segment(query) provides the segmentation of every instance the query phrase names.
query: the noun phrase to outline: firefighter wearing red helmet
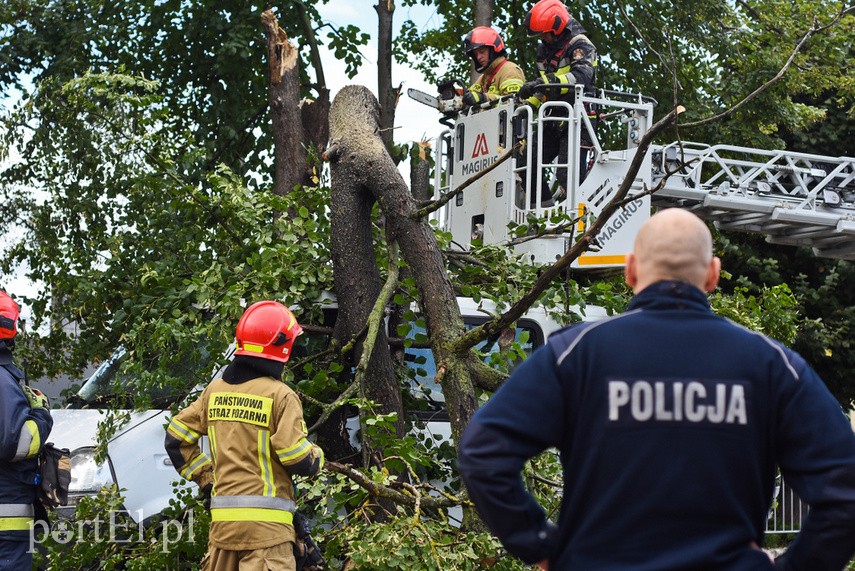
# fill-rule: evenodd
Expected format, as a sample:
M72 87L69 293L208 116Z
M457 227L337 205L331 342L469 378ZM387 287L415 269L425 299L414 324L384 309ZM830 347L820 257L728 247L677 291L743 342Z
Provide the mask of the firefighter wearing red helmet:
M197 483L202 490L210 493L211 524L208 549L202 565L203 570L271 569L292 570L296 568L294 553L295 532L294 528L295 498L292 476L313 476L319 473L324 463L323 450L307 440L307 431L299 398L280 378L296 338L303 331L291 310L278 302L262 301L249 306L237 324L235 357L219 379L212 381L197 400L173 417L168 425L165 446L170 458L180 475ZM198 442L203 435L209 436L211 458L199 448Z
M519 91L519 97L536 108L547 100L559 100L573 103L576 85L583 85L585 95L594 95L598 54L595 46L585 34L585 30L578 21L573 18L560 0L540 0L529 11L523 23L530 37L539 36L541 40L537 50L536 60L539 77L523 85ZM551 162L557 155L560 163L567 163L568 151L567 122L550 121L546 126L547 131L543 136L544 146L540 154L544 163ZM581 180L587 170L587 156L593 139L586 129L582 129L581 139L580 166ZM563 198L568 169L558 169L558 180L562 187L557 190L556 200ZM588 115L594 128L598 119L596 109L589 109ZM543 88L544 84L561 84L561 87Z
M39 392L25 385L23 372L13 364L12 353L17 332L19 306L6 292L0 290L0 571L18 571L32 568L32 554L30 538L37 500L38 456L51 430L53 423L48 407L47 398Z
M464 38L463 46L466 55L472 59L475 71L481 74L475 82L469 88L463 99L463 103L467 106L472 106L496 99L501 96L517 93L525 81L525 76L519 66L507 59L507 51L501 35L492 28L484 26L479 26L470 31Z

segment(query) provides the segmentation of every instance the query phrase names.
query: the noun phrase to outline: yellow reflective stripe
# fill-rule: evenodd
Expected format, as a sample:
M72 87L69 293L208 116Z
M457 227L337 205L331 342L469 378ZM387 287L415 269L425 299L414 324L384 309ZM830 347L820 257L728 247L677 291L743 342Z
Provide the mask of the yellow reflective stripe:
M15 531L30 530L33 521L33 517L12 517L8 518L0 518L0 531Z
M217 446L216 439L215 430L213 426L208 426L208 433L209 441L211 452L211 457L212 463L216 463L217 451ZM213 477L213 482L216 487L216 480L217 482L216 474L216 470L212 471Z
M306 451L310 449L312 445L306 438L301 438L297 443L285 449L277 450L276 453L281 463L286 464L291 463L296 459L304 455Z
M211 463L210 459L205 453L200 453L182 470L180 471L180 475L186 479L191 479L192 475L204 466Z
M29 446L25 455L25 458L32 458L38 455L41 445L41 440L38 426L34 420L26 420L23 427L26 428L29 433L30 439ZM23 439L23 428L21 437Z
M242 348L244 351L248 352L261 353L264 351L264 347L260 345L244 342Z
M570 74L569 70L566 74L556 75L556 79L558 80L558 83L565 84L570 84L568 76ZM571 89L563 88L560 90L560 94L565 95L569 93ZM574 82L575 84L575 77Z
M517 93L523 84L521 80L514 78L510 78L500 84L499 89L502 94Z
M222 521L247 521L270 522L289 524L293 524L293 513L286 511L273 509L259 508L211 508L211 518L213 522Z
M177 437L189 443L194 444L201 438L201 435L174 418L170 420L167 430Z
M275 496L275 486L273 482L272 469L272 465L269 448L269 432L266 430L260 430L258 433L258 456L261 479L262 479L262 495L267 496Z
M208 432L209 442L211 451L212 461L215 461L217 454L217 444L215 432L215 428L212 426L208 426Z

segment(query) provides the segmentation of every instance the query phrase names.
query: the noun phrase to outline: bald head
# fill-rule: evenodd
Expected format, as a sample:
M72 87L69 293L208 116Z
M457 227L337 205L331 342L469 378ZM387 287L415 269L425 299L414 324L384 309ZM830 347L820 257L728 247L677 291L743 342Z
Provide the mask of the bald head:
M685 210L674 208L670 208L656 213L642 226L636 237L633 253L628 255L625 270L626 281L636 293L653 283L664 280L676 280L691 284L704 291L713 291L717 285L720 271L720 260L713 256L711 234L703 222L695 215Z

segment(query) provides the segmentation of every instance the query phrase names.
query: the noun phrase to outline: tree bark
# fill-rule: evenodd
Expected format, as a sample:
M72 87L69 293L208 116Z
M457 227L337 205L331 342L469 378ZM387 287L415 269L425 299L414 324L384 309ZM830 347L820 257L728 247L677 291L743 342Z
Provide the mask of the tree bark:
M396 106L400 93L400 87L392 88L392 25L395 6L393 0L379 0L375 8L378 15L378 97L380 105L380 114L379 121L381 138L389 149L392 148Z
M303 2L295 2L301 20L305 38L309 48L310 59L315 72L316 82L313 86L319 94L315 100L304 100L301 104L301 119L307 142L321 152L325 147L329 136L328 118L330 103L330 92L326 85L325 76L319 49L312 22L307 13ZM315 165L309 165L310 169Z
M410 162L411 167L410 176L410 183L411 191L416 201L420 203L428 201L433 198L433 187L430 175L431 167L431 147L427 142L423 141L415 144L411 153Z
M493 0L476 0L474 4L474 27L484 26L488 27L492 25L493 9ZM470 83L474 83L480 74L476 72L473 64L470 69Z
M330 153L333 193L333 215L347 218L346 223L352 226L367 225L364 210L368 201L362 196L363 205L358 220L352 213L338 212L343 206L335 200L343 194L355 195L360 190L370 192L376 199L385 217L388 239L397 242L417 287L437 370L437 381L442 387L454 442L458 442L463 431L477 408L472 371L481 371L485 366L469 347L462 348L454 341L465 333L465 328L434 232L425 218L417 217L415 200L392 160L379 133L379 106L376 99L366 87L353 85L342 88L332 103L330 114L331 145L336 149ZM482 529L483 525L471 508L464 508L464 526L470 529ZM367 242L367 231L353 228L352 241L358 235L363 242ZM353 252L353 243L341 243L332 250L344 247ZM360 250L367 247L366 243L361 243Z
M262 25L266 32L267 38L269 77L269 100L274 142L274 193L278 195L286 195L298 184L304 183L311 177L307 166L307 155L304 144L305 135L300 116L298 112L300 100L300 81L299 60L297 50L290 42L284 30L279 27L277 19L272 10L264 10L261 19Z
M385 217L389 239L397 241L418 289L438 372L438 380L442 386L450 418L453 438L457 440L477 407L471 371L483 365L469 348L455 353L455 340L466 331L434 232L426 220L415 217L416 203L385 147L379 133L378 102L367 88L353 85L342 88L332 103L330 115L331 136L337 151L330 158L334 198L340 196L341 191L354 187L370 192L376 198ZM357 217L351 212L347 219L351 226L366 225L364 212ZM368 241L367 231L353 228L349 232L360 232L360 240ZM349 251L353 251L356 235L346 239ZM334 213L341 207L334 199Z
M331 243L335 289L339 308L334 337L344 342L363 330L374 303L381 291L382 280L375 259L371 216L375 198L367 185L373 177L380 176L369 158L378 154L388 157L385 147L376 134L379 111L376 99L371 95L371 100L359 101L358 118L335 113L335 102L330 115L330 126L334 150L330 153L341 158L331 161L332 192L331 197ZM382 414L398 413L396 432L399 437L404 435L404 414L401 394L388 346L387 335L381 327L365 371L364 396L378 403ZM360 355L364 346L361 340L356 347L355 354ZM364 120L366 125L357 124Z
M481 26L491 26L493 13L493 0L476 0L474 8L474 22L476 27Z

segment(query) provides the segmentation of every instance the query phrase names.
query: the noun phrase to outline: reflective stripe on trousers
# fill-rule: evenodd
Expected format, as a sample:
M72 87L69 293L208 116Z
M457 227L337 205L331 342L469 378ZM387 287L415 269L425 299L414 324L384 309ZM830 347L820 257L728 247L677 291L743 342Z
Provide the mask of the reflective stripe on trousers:
M294 501L289 499L276 497L246 495L244 496L215 496L211 498L211 513L212 521L254 521L293 524L293 512L297 509Z
M0 504L0 531L25 531L30 529L34 515L34 508L32 504Z

